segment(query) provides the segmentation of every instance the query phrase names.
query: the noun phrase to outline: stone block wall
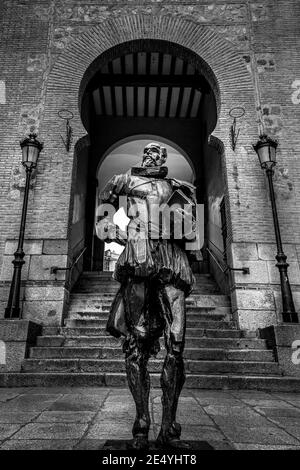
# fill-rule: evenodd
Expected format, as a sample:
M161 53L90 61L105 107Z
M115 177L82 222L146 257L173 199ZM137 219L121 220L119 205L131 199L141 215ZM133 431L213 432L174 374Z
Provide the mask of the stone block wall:
M258 326L262 328L282 322L282 306L279 275L275 257L277 253L276 245L272 243L232 243L231 248L231 262L234 267L248 267L250 271L249 275L238 271L233 274L232 286L232 301L233 313L241 328L250 329L257 329ZM298 256L297 247L293 244L285 244L283 248L288 258L289 267L288 271L290 283L292 288L296 311L300 312L300 275L299 264L300 260Z
M23 319L30 320L40 323L52 325L60 325L62 320L63 313L68 301L68 288L67 290L68 271L59 271L55 274L50 272L52 267L66 268L68 265L68 241L61 239L45 239L43 240L26 240L24 244L25 258L25 263L22 270L22 279L23 283L21 295L21 301L23 310L22 315ZM1 286L0 318L3 318L8 297L10 283L12 278L13 270L12 260L14 259L13 254L17 247L17 240L6 240L0 277Z

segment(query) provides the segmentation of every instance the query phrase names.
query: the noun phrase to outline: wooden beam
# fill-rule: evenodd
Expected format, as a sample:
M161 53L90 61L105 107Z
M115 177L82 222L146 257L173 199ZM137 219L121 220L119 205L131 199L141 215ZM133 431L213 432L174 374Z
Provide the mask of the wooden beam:
M116 103L115 92L114 85L110 84L109 83L110 87L111 98L112 106L112 115L115 116L116 116ZM111 60L108 64L109 74L112 75L113 75L113 68Z
M170 85L168 88L166 104L165 117L169 117L171 103L172 93L172 88ZM176 58L175 56L172 56L170 70L170 76L173 77L174 77L175 70Z
M181 86L178 98L178 102L177 106L176 113L175 117L178 118L180 115L183 99L184 93L184 88L185 87ZM182 75L185 77L187 70L187 64L185 61L183 64Z
M197 89L203 93L204 93L209 91L209 87L204 77L195 75L138 75L134 74L132 75L128 74L124 75L120 74L101 74L96 81L94 78L88 88L90 92L101 86L157 86L166 87L170 86L183 87L189 87Z
M190 94L188 105L186 113L186 117L189 118L190 118L190 116L195 95L195 88L192 88Z
M145 86L145 93L144 112L144 117L148 117L149 111L149 87L147 86ZM150 75L151 67L151 53L147 52L146 55L146 76L148 76Z
M134 86L133 93L133 109L134 117L137 117L138 115L138 87L136 86Z
M122 94L123 112L123 116L126 117L127 117L127 104L126 87L124 86L122 86ZM125 74L126 70L125 59L125 55L124 55L120 57L121 65L121 74Z
M103 116L106 116L107 115L105 101L103 87L101 86L99 87L99 91L101 106Z

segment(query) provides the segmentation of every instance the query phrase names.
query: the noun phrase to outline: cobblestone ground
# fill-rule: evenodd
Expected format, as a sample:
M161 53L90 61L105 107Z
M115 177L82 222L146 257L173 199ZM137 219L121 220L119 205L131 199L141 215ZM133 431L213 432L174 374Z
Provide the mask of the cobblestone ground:
M134 413L134 404L128 389L88 388L17 388L15 389L0 389L0 450L29 449L101 449L107 439L131 439L131 429ZM251 391L229 391L185 390L180 399L178 420L182 425L182 439L206 441L216 449L300 449L300 394L290 393L270 393ZM150 403L152 420L150 439L155 439L158 433L161 414L160 390L152 390Z

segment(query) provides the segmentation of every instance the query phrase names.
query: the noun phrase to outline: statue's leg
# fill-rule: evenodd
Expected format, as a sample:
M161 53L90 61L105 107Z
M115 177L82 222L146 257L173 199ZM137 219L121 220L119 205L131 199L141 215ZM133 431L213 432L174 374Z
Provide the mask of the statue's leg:
M132 281L126 286L124 298L128 329L130 333L126 339L123 347L125 354L125 361L128 384L136 406L136 416L132 431L134 439L133 442L133 447L138 448L146 448L148 445L148 436L150 424L149 404L150 378L147 370L147 366L150 355L147 336L147 332L144 328L140 338L136 327L144 325L146 295L145 285L143 282L139 283Z
M185 310L184 293L180 290L172 286L166 286L162 295L163 307L165 312L166 324L164 333L166 350L167 352L161 376L162 398L162 418L161 429L158 438L159 443L165 445L173 445L176 447L187 447L180 443L181 428L180 424L176 422L176 415L179 397L185 381L185 377L183 356L185 329Z
M130 390L134 399L136 407L136 416L132 431L134 439L133 443L133 447L142 449L148 447L148 436L150 425L149 402L150 380L149 374L147 369L147 365L149 358L149 354L148 349L145 343L137 340L132 335L128 342L128 346L125 350L125 358L127 378Z

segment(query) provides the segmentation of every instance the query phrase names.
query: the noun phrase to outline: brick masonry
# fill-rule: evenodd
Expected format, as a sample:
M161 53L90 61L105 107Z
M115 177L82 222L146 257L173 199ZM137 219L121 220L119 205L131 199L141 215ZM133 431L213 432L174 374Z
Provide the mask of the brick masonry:
M111 48L127 41L143 39L162 39L188 48L199 57L199 65L216 92L219 110L218 124L212 135L222 142L224 175L227 187L226 197L229 225L229 239L233 244L228 251L234 266L248 261L251 271L250 278L236 274L233 279L233 302L241 326L249 323L252 314L252 328L260 324L256 312L263 312L264 324L279 318L278 301L278 282L273 259L251 258L251 246L256 245L257 253L275 242L271 210L265 178L252 147L263 126L271 136L279 139L278 162L275 178L275 188L283 240L290 248L291 276L298 308L300 303L299 259L300 253L300 160L298 156L300 149L299 131L300 103L299 30L300 4L295 0L231 1L147 0L86 1L78 0L7 0L0 3L0 15L2 19L0 50L2 60L0 113L0 213L1 227L0 238L1 290L7 292L9 255L6 242L17 238L24 185L24 173L20 165L19 139L30 131L36 131L45 144L31 190L25 237L45 246L46 240L69 240L72 215L72 179L75 171L74 146L87 135L80 118L78 100L97 58ZM71 255L67 246L63 252L58 251L28 254L30 261L24 270L25 281L51 289L53 282L61 282L59 289L63 292L63 279L53 280L49 273L49 266L57 255L64 266ZM74 113L72 124L74 134L72 148L67 153L59 136L65 129L56 112L65 107ZM239 121L240 135L236 151L231 151L229 133L231 119L227 112L234 106L244 106L246 115ZM249 245L249 253L241 260L234 248L243 244ZM56 322L62 313L64 293L48 302L59 302L57 313ZM257 307L261 294L272 298L263 311ZM252 296L259 291L257 303ZM43 318L40 310L36 315Z

